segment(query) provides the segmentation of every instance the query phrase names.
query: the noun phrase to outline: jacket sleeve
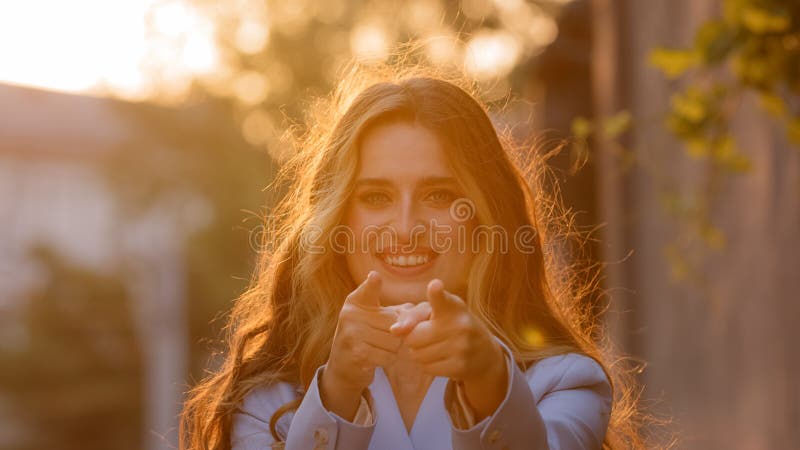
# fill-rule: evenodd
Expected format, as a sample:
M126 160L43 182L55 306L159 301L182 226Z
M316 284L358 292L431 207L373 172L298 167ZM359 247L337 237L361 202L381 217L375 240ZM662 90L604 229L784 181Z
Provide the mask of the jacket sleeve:
M247 395L238 413L234 415L232 430L232 450L257 450L274 449L299 450L317 449L332 450L352 450L367 449L375 426L373 419L368 425L357 425L325 409L321 400L318 383L324 364L317 371L297 410L283 417L277 424L278 435L286 436L285 443L275 442L269 430L269 420L275 410L284 404L294 399L284 386L275 386L265 390L254 391ZM367 391L366 401L369 405L372 400Z
M508 371L508 388L504 399L493 414L470 428L464 430L452 425L451 433L454 450L515 449L561 450L601 449L610 415L612 395L610 384L599 364L589 357L573 353L544 359L523 373L513 361L511 353L507 346L501 342L506 354ZM455 385L451 380L446 387L445 396L446 407L451 408Z

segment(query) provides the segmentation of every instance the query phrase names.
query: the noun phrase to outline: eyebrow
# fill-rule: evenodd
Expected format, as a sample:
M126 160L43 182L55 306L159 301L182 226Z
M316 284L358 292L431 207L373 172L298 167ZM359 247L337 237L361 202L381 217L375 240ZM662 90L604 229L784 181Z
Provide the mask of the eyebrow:
M457 184L457 180L452 177L428 176L422 178L418 185L425 186L449 184ZM371 186L389 186L392 184L388 179L382 178L361 178L355 181L356 186L360 186L364 185Z

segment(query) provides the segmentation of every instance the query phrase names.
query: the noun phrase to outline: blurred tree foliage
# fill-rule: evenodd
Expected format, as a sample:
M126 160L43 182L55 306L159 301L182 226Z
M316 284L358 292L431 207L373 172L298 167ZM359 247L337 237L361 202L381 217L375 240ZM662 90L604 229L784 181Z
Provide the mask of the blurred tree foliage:
M216 35L224 69L197 80L197 86L204 92L218 98L230 99L236 107L243 135L253 145L266 147L277 160L285 159L287 149L277 140L287 121L302 126L308 98L329 92L341 66L353 58L367 64L392 58L392 50L399 44L413 40L420 43L416 56L432 64L461 71L483 84L486 101L499 100L507 95L515 77L523 75L516 71L526 60L539 53L556 38L559 30L554 20L565 0L547 0L503 2L488 0L443 1L439 0L375 0L368 2L348 0L299 0L290 2L275 0L238 0L222 4L200 0L189 0L191 4L216 24Z
M729 120L737 104L737 96L744 91L755 91L760 97L764 111L784 123L790 141L800 147L800 104L797 100L800 90L800 2L793 0L725 0L723 17L705 22L696 33L693 45L689 48L673 49L659 48L652 51L649 61L671 79L686 76L689 80L687 88L673 96L667 124L670 130L686 143L688 154L696 158L707 158L715 165L728 172L745 172L750 167L747 159L737 151L734 137L730 133Z
M141 393L142 369L136 334L132 324L129 300L120 279L78 269L45 248L38 248L32 252L46 274L48 282L30 297L24 311L23 321L27 331L26 345L11 348L0 346L0 385L8 389L15 417L30 428L31 441L20 445L16 450L55 448L69 450L140 449L142 399Z
M190 361L193 377L200 377L208 365L210 339L216 338L223 323L215 320L231 306L231 302L243 291L249 281L258 244L254 240L261 220L280 193L263 190L272 180L277 169L273 161L265 151L254 148L242 139L230 101L208 101L176 110L152 106L134 106L120 105L119 111L131 124L149 132L129 141L108 159L104 172L118 196L126 218L133 220L166 196L176 193L188 193L199 196L202 202L186 206L183 220L178 221L185 247L187 300L191 350Z
M711 220L710 210L718 199L726 176L747 173L751 168L750 160L739 147L731 122L744 94L751 93L758 95L763 111L784 125L790 143L800 147L800 2L793 0L723 0L722 16L705 22L696 32L692 45L685 48L656 48L651 51L648 61L669 79L681 84L670 100L665 125L684 145L685 153L694 160L707 165L708 180L705 186L695 189L684 184L680 187L664 188L660 201L665 210L682 225L677 235L663 250L675 279L703 284L697 266L709 251L718 251L726 248L725 232ZM620 139L631 123L631 116L626 111L594 120L578 117L573 121L572 132L575 148L585 149L587 140L594 135L609 143L610 149L618 158L621 170L625 171L638 162L633 151L624 148ZM641 167L658 178L663 178L655 167Z
M709 183L703 189L688 193L675 190L663 193L662 203L670 214L688 227L664 249L676 279L697 278L692 276L694 263L698 257L691 250L698 242L711 251L725 248L725 233L710 220L710 207L718 200L721 183L726 174L748 173L751 166L750 159L740 150L730 121L741 103L741 96L746 93L757 93L764 112L783 124L790 143L800 147L800 19L800 2L793 0L724 0L722 17L707 21L697 31L692 45L686 48L655 48L650 55L650 62L670 79L682 79L684 88L672 96L666 127L685 144L686 153L692 158L709 164Z

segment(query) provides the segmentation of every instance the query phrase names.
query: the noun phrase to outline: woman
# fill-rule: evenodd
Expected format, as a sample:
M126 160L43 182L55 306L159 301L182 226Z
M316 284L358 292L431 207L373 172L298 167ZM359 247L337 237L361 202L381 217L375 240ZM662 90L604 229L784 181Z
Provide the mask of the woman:
M296 156L283 167L282 178L290 181L289 192L271 216L275 220L250 289L236 303L227 326L229 351L222 367L192 390L181 420L181 448L202 449L468 449L491 448L530 449L591 449L641 445L633 422L635 409L623 376L605 365L588 316L576 301L592 287L580 285L547 249L570 230L554 226L553 207L535 177L526 180L526 172L539 168L538 158L524 168L515 163L510 147L502 142L482 106L468 92L442 77L395 73L377 80L349 74L328 105L321 102Z

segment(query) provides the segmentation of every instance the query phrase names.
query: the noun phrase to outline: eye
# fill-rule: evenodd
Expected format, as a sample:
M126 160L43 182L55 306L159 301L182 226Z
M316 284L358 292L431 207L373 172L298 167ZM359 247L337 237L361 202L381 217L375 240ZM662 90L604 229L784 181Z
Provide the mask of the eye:
M452 191L444 189L438 189L433 191L432 191L427 195L426 199L436 204L441 205L448 205L454 200L456 195Z
M392 202L391 201L390 197L385 193L378 191L368 191L359 195L358 197L361 202L369 206L379 206L385 204Z

